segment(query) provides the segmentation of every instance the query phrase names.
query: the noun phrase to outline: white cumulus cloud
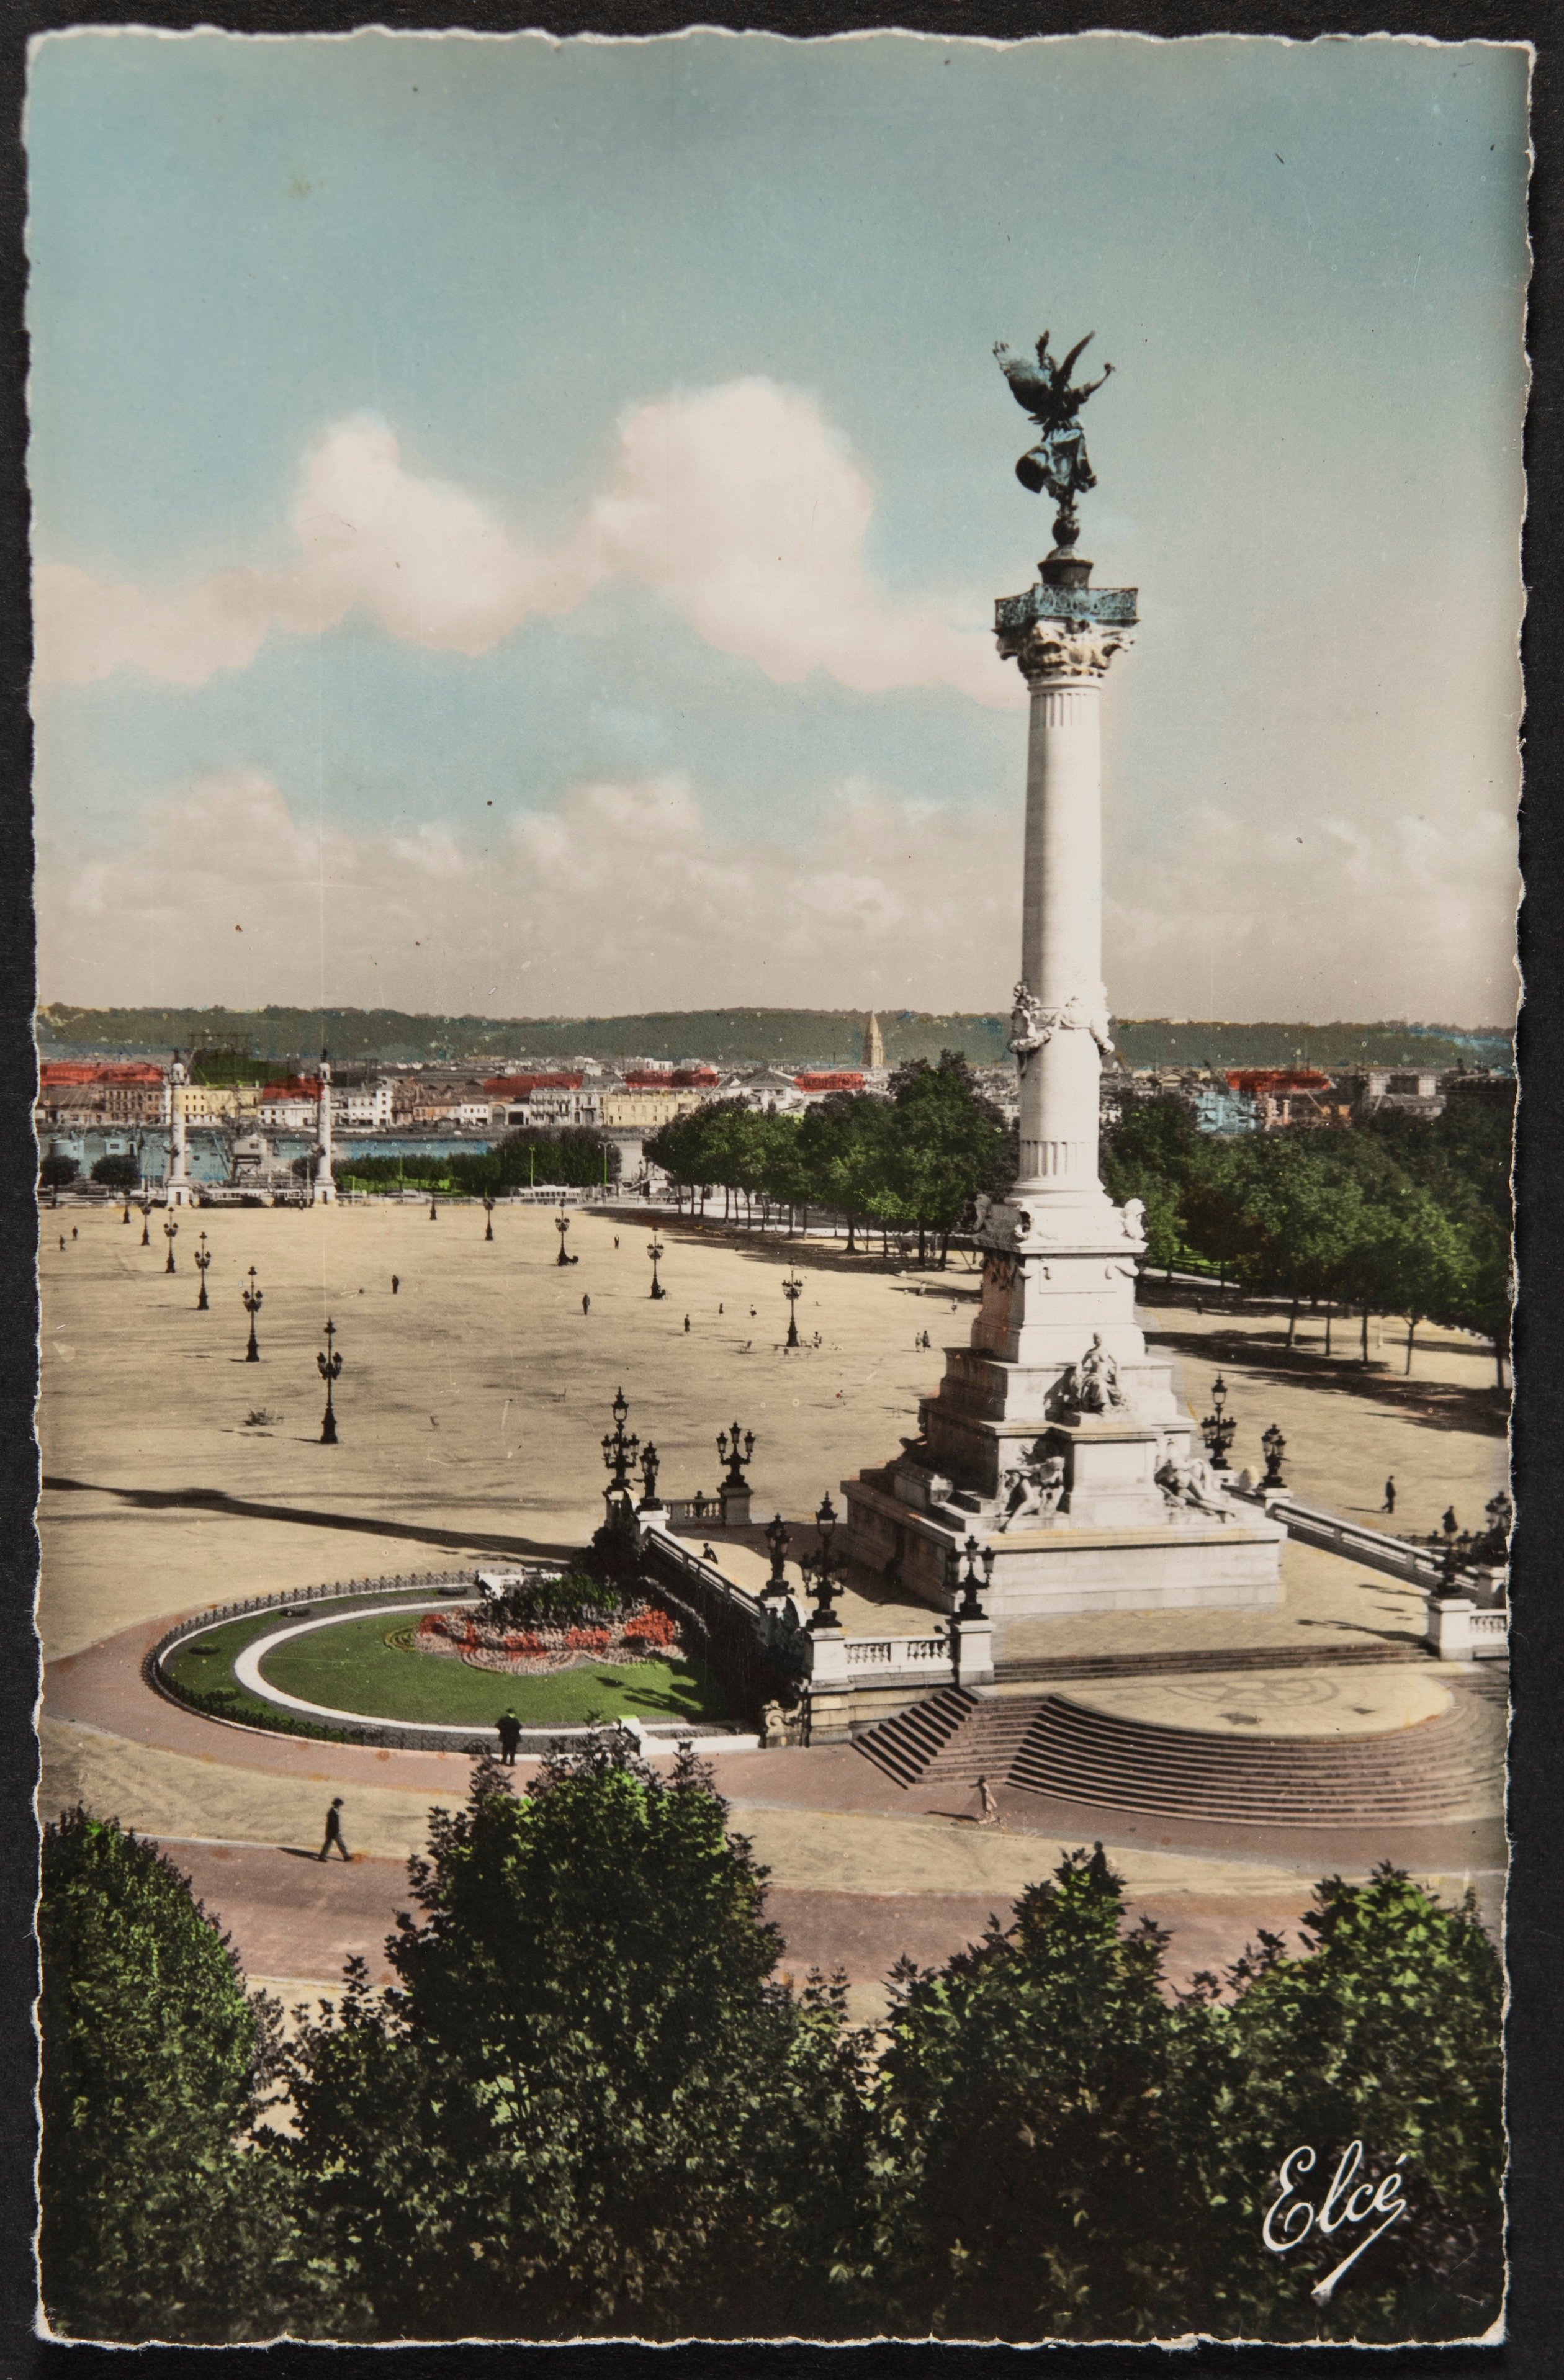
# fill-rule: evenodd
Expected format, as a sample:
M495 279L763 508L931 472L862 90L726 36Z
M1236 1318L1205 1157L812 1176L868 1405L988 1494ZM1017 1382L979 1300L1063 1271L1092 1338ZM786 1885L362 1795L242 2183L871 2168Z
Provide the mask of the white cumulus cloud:
M790 685L819 669L857 691L947 685L996 708L1023 702L1021 684L1000 668L988 636L955 626L934 602L895 603L876 581L864 556L874 496L865 474L811 399L758 378L637 406L623 418L606 482L556 551L535 549L464 489L409 471L393 430L365 415L333 424L307 458L290 521L299 560L290 570L235 566L173 590L105 583L69 564L41 562L35 575L39 682L83 685L127 668L170 684L200 686L220 670L247 668L272 633L318 634L356 611L375 619L390 637L428 648L483 654L535 615L570 612L597 586L618 578L652 589L709 644Z
M1005 868L958 813L913 805L865 781L823 789L815 832L791 832L788 843L733 840L684 777L577 783L551 808L518 815L484 851L434 820L407 831L359 833L299 817L273 781L253 771L210 775L153 805L131 847L80 864L67 851L46 855L39 891L42 997L83 1002L326 1003L503 1014L577 1014L716 1004L989 1007L1006 994L1019 928L1019 819Z

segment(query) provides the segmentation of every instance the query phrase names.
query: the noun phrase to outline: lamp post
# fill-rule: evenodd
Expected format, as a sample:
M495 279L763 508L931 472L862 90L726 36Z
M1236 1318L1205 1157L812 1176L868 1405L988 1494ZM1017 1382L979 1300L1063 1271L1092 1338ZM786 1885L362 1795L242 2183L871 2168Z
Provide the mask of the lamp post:
M621 1387L612 1403L614 1429L601 1439L604 1463L611 1475L603 1492L606 1505L605 1525L594 1540L612 1567L622 1572L632 1567L636 1539L634 1492L630 1475L639 1446L637 1436L625 1430L628 1407Z
M742 1433L736 1419L732 1426L731 1439L728 1431L719 1431L716 1441L720 1458L728 1463L727 1475L721 1484L723 1491L746 1490L747 1484L744 1475L745 1468L752 1459L755 1439L753 1432Z
M782 1284L783 1294L788 1299L789 1316L787 1335L785 1344L787 1349L796 1349L800 1343L796 1321L796 1304L803 1292L805 1282L790 1270Z
M570 1226L570 1220L562 1208L555 1220L555 1228L559 1235L559 1251L556 1262L558 1268L567 1267L571 1260L566 1250L566 1239Z
M493 1236L491 1217L496 1203L491 1195L485 1195L481 1202L486 1214L486 1227L484 1236L486 1242L492 1242Z
M174 1249L174 1242L178 1231L178 1224L171 1217L164 1220L163 1227L164 1233L168 1244L165 1273L172 1275L176 1271Z
M149 1220L152 1202L149 1195L144 1191L137 1203L139 1207L143 1221L143 1230L139 1245L144 1248L150 1246L150 1225Z
M326 1352L317 1354L317 1366L326 1386L326 1401L320 1443L334 1445L338 1442L333 1399L333 1384L340 1376L343 1366L343 1355L333 1347L335 1334L333 1323L329 1318L325 1326Z
M637 1509L643 1512L659 1509L657 1484L660 1463L660 1458L654 1443L649 1440L641 1451L639 1463L643 1480L644 1493Z
M811 1632L837 1631L841 1621L832 1606L840 1590L844 1564L832 1555L832 1542L838 1517L828 1492L815 1514L818 1535L816 1551L802 1562L808 1595L816 1601L817 1609L807 1623Z
M1236 1418L1225 1414L1224 1407L1228 1390L1223 1378L1219 1373L1213 1381L1211 1392L1213 1411L1201 1421L1200 1427L1214 1468L1220 1472L1230 1468L1228 1457L1237 1428Z
M661 1283L658 1275L658 1265L665 1251L663 1245L659 1238L654 1234L648 1250L652 1268L652 1278L649 1294L652 1301L666 1298L667 1293Z
M959 1620L983 1620L987 1615L978 1600L979 1574L984 1587L990 1586L996 1560L995 1550L991 1547L983 1548L974 1535L969 1534L957 1558L957 1570L954 1584L963 1589L962 1600L955 1608L953 1616Z
M792 1534L778 1513L764 1533L770 1558L770 1572L761 1591L761 1599L785 1598L788 1593L784 1560L786 1551L792 1540Z
M1287 1441L1274 1422L1262 1436L1261 1442L1267 1460L1267 1469L1261 1487L1266 1489L1281 1489L1287 1486L1281 1472L1281 1463Z
M241 1300L249 1318L249 1332L246 1361L253 1364L260 1360L256 1333L256 1318L261 1306L263 1294L256 1285L256 1267L250 1266L249 1272L249 1289L241 1291Z
M207 1236L203 1230L200 1235L200 1245L194 1255L194 1261L200 1275L200 1289L196 1310L210 1311L206 1280L206 1273L212 1260L212 1253L207 1245Z

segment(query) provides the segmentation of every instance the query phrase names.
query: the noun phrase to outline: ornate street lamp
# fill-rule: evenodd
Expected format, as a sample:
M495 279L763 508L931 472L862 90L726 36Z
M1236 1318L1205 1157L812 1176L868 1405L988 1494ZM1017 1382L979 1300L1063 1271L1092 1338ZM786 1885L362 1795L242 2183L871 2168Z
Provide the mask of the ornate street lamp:
M139 1199L136 1202L139 1207L143 1220L143 1230L139 1245L144 1248L150 1246L150 1228L149 1220L152 1202L149 1195L144 1190Z
M624 1428L628 1409L622 1389L617 1391L612 1406L615 1428L602 1439L603 1460L611 1476L603 1491L606 1506L605 1525L593 1540L615 1568L628 1568L636 1539L634 1488L630 1475L640 1444L637 1436Z
M661 1460L654 1443L649 1440L640 1451L639 1463L645 1491L638 1507L640 1511L658 1510L657 1483Z
M845 1563L832 1555L832 1543L838 1517L828 1492L815 1514L818 1535L816 1551L802 1562L807 1594L816 1601L817 1609L807 1623L812 1633L836 1630L841 1624L832 1604L840 1590Z
M203 1230L200 1235L200 1245L194 1255L194 1261L200 1275L200 1290L196 1310L210 1311L206 1280L206 1273L212 1260L212 1253L207 1245L207 1236Z
M174 1274L176 1269L175 1260L174 1243L178 1232L178 1223L170 1217L164 1222L163 1231L168 1245L165 1273Z
M789 1592L785 1572L785 1553L792 1540L792 1534L778 1513L764 1533L770 1558L770 1572L761 1593L762 1599L772 1597L784 1598Z
M559 1268L565 1268L571 1261L566 1249L566 1236L570 1228L570 1220L562 1208L555 1220L555 1228L559 1234L559 1251L556 1262Z
M1214 1411L1202 1420L1200 1427L1214 1469L1224 1472L1230 1467L1228 1457L1237 1428L1236 1418L1224 1413L1224 1406L1228 1391L1224 1378L1218 1372L1212 1385L1211 1395Z
M334 1445L338 1442L333 1399L333 1384L340 1376L343 1366L343 1354L333 1349L334 1324L329 1318L325 1328L326 1352L317 1354L317 1366L326 1386L326 1402L320 1443Z
M1267 1460L1267 1469L1261 1485L1264 1489L1281 1489L1287 1486L1281 1472L1281 1463L1287 1441L1274 1422L1262 1436L1261 1442Z
M742 1433L736 1419L732 1426L731 1441L728 1431L719 1431L716 1441L720 1458L727 1463L727 1473L722 1486L725 1490L744 1489L746 1485L744 1475L745 1468L752 1459L755 1439L753 1432Z
M261 1306L263 1294L256 1285L256 1268L252 1265L249 1270L249 1289L241 1291L242 1303L249 1317L249 1332L246 1361L253 1364L260 1360L256 1333L256 1318Z
M652 1265L652 1278L649 1294L652 1300L665 1299L667 1293L661 1283L658 1275L658 1265L665 1251L662 1244L655 1234L649 1245L648 1252Z
M995 1549L982 1548L974 1535L969 1534L957 1558L955 1584L963 1588L962 1600L955 1608L953 1616L959 1620L983 1620L987 1615L978 1600L979 1577L984 1587L990 1586L996 1560Z
M485 1195L481 1202L486 1215L486 1226L484 1237L486 1242L492 1242L493 1238L491 1217L496 1203L492 1196Z
M796 1349L800 1343L796 1322L796 1302L801 1295L805 1285L802 1280L790 1270L781 1285L789 1304L789 1321L785 1344L788 1349Z

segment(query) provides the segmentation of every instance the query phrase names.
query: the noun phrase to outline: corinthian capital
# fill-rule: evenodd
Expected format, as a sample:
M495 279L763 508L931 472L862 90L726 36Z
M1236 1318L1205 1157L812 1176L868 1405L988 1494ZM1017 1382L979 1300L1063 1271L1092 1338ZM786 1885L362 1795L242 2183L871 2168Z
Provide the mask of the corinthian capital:
M1029 685L1058 680L1101 679L1116 653L1132 646L1133 637L1123 628L1103 623L1043 619L1032 621L1010 635L1001 629L999 639L1000 657L1016 661Z

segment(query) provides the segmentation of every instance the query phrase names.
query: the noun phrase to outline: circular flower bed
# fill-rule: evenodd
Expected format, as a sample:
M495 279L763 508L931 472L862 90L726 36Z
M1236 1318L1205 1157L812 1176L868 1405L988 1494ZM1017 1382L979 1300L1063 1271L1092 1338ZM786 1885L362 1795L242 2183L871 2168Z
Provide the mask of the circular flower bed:
M596 1662L630 1664L680 1658L684 1649L679 1626L667 1611L647 1601L624 1605L611 1588L596 1592L592 1609L580 1595L549 1597L548 1583L486 1609L429 1612L411 1638L417 1650L439 1657L459 1658L475 1669L514 1675L542 1675ZM518 1613L516 1602L532 1607Z

